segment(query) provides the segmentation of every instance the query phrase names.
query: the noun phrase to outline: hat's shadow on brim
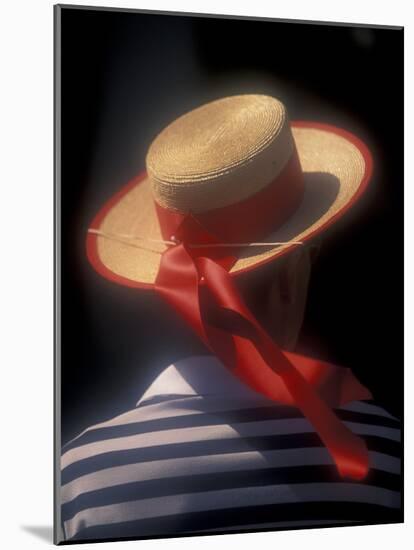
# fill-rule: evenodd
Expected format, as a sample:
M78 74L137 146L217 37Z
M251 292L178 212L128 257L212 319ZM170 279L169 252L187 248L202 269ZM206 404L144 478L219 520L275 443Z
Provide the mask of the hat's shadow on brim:
M273 241L286 242L297 239L299 235L306 231L323 218L334 203L338 195L340 187L340 183L338 178L330 173L322 172L309 172L305 174L305 192L301 203L298 208L289 220L281 227L276 231L267 237L264 241L275 242ZM246 248L240 253L239 258L248 258L257 255L259 248L252 246ZM269 245L269 247L260 247L260 254L269 251L274 250L274 245Z

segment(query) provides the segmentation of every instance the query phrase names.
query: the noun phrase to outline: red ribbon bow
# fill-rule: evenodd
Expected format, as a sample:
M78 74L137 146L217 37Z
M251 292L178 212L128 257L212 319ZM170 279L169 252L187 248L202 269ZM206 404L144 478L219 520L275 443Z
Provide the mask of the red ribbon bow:
M184 319L199 336L208 348L238 377L256 391L280 403L297 406L313 426L333 459L341 476L359 480L365 477L369 468L368 452L364 441L345 426L331 410L353 400L370 399L371 393L360 384L349 370L281 350L261 326L241 298L229 273L229 268L235 263L237 250L224 247L207 247L220 242L189 215L181 223L175 233L177 245L169 248L163 253L155 285L157 291Z

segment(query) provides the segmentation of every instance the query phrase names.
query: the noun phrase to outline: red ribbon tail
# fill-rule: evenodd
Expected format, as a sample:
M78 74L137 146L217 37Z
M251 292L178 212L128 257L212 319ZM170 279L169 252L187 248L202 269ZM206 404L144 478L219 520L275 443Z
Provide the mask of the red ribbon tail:
M293 400L313 426L330 453L336 465L341 476L359 480L365 477L369 468L369 461L368 452L365 442L342 423L327 404L281 351L275 343L262 328L242 300L228 272L212 260L204 257L197 260L197 266L200 273L204 277L209 290L218 307L227 313L232 312L238 320L240 316L244 321L242 337L234 338L236 346L239 350L239 366L244 378L256 388L263 383L257 370L260 364L256 364L256 369L243 360L246 339L251 340L264 362L264 367L270 369L282 379ZM263 393L269 395L270 387L263 387Z
M339 405L344 405L349 402L355 400L355 395L358 395L358 400L371 400L373 397L371 392L364 386L359 382L350 369L344 369L344 375L341 382L341 386L339 400Z

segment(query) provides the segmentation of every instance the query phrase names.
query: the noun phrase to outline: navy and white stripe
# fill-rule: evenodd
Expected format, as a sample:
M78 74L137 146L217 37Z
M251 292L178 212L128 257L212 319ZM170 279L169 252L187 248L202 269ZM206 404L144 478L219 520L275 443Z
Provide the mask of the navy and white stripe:
M397 521L401 520L400 433L399 422L382 408L366 402L355 402L335 411L352 431L364 437L369 448L371 468L368 478L361 483L341 480L328 453L310 424L295 407L278 405L245 387L212 357L202 357L183 361L166 369L146 392L134 409L112 419L89 428L63 447L61 461L61 494L63 526L66 540L156 536L195 532L208 532L342 523Z

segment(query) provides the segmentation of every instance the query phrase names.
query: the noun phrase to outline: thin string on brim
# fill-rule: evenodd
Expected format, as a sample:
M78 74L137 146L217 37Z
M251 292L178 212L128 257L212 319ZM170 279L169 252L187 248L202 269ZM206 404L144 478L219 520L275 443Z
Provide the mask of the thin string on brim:
M115 240L127 245L136 246L136 244L128 241L139 241L157 244L163 244L169 246L180 244L179 240L172 237L171 240L155 239L145 237L138 235L106 232L98 229L89 228L88 233ZM187 245L192 248L235 247L266 247L271 246L304 245L303 241L290 241L286 242L255 242L233 243L198 244L194 243ZM162 252L153 250L152 248L147 248L157 253L162 254Z

